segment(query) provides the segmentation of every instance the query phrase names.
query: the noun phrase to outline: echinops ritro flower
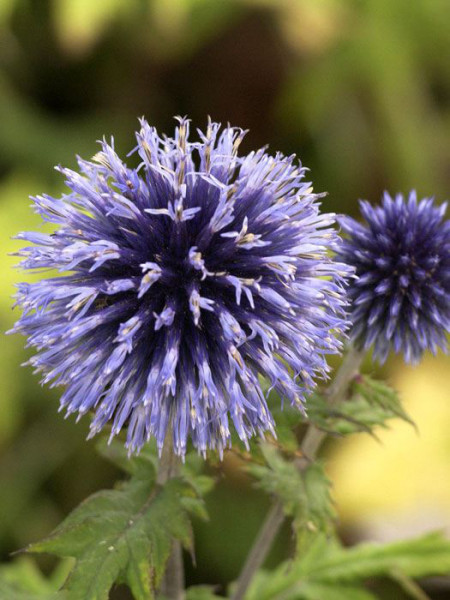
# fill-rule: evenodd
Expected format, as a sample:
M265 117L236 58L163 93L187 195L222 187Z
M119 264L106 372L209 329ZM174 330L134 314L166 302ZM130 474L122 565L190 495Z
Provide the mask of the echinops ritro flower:
M173 138L162 137L142 118L136 149L140 162L137 168L128 167L105 141L91 161L79 160L79 172L60 167L70 192L57 199L44 194L33 199L36 212L57 227L52 235L24 232L17 237L34 244L19 251L24 269L51 269L51 276L36 283L20 283L16 301L24 311L13 331L22 332L39 352L29 361L43 376L42 382L65 387L60 406L69 414L93 412L91 436L110 424L111 437L126 429L129 452L136 452L154 435L160 450L170 427L176 454L184 455L188 438L202 454L210 447L221 451L230 441L230 421L244 444L252 434L274 430L259 375L268 379L271 387L299 409L316 376L324 377L328 370L324 355L340 350L338 337L345 324L343 282L349 268L330 259L329 252L337 243L333 214L319 214L318 197L303 179L305 171L293 156L269 155L262 149L240 157L237 152L245 132L209 122L206 132L198 131L198 140L190 141L188 120L180 119Z
M356 279L349 285L348 292L351 302L351 315L352 327L350 335L357 347L367 349L373 345L375 357L384 362L390 350L404 354L405 362L417 363L426 349L435 353L439 347L446 349L446 334L450 327L450 221L445 217L446 203L437 208L430 197L417 202L416 193L411 191L407 200L399 193L394 199L385 192L381 206L372 207L368 202L360 201L361 212L366 221L365 226L349 217L339 217L343 229L350 236L342 243L339 258L356 269Z

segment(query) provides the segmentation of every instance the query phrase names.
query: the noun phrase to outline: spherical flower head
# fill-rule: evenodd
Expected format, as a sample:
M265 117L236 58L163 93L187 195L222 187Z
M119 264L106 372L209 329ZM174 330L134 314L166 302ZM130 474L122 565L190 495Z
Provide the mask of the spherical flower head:
M432 199L417 200L415 192L411 192L407 201L400 193L393 199L385 192L381 206L373 207L367 202L360 201L361 212L366 221L366 226L348 217L338 218L343 229L350 237L344 241L338 254L341 260L356 268L356 278L349 284L348 293L351 300L351 315L352 327L350 335L357 347L367 349L373 344L375 357L384 362L391 348L397 353L403 353L406 362L416 363L427 349L435 353L439 346L446 351L446 337L450 324L450 220L444 220L446 205L435 207Z
M52 235L27 232L17 236L34 244L19 251L24 269L51 269L51 276L36 283L18 285L17 302L24 311L14 330L23 333L39 352L29 362L43 374L43 382L65 387L60 406L69 413L93 413L91 436L109 424L112 437L126 428L129 452L136 452L154 435L160 450L170 427L176 454L184 455L189 437L201 454L211 447L221 451L230 441L230 422L244 444L254 433L273 432L274 422L268 408L259 375L264 377L288 401L303 411L303 397L314 385L313 377L327 375L326 354L339 351L340 343L335 335L344 328L344 278L349 268L332 260L328 251L337 245L333 215L320 215L317 199L295 157L269 156L263 149L241 157L237 153L245 132L209 122L206 132L198 131L197 141L190 141L188 120L180 119L173 138L162 137L142 118L135 151L141 160L137 168L129 168L106 142L91 161L78 160L80 172L60 168L70 192L58 199L45 195L34 198L35 210L57 227Z

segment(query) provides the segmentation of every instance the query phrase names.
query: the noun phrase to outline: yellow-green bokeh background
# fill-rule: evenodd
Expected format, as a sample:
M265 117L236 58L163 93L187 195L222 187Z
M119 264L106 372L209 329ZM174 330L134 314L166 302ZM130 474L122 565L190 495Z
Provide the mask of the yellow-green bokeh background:
M19 246L9 238L20 230L39 227L27 196L44 192L60 194L62 181L52 168L58 162L73 167L75 154L93 156L97 139L114 134L119 152L131 150L138 116L145 115L151 123L170 133L174 114L189 115L197 126L204 126L208 117L250 129L244 149L269 144L271 151L295 152L310 169L316 191L328 191L325 210L355 213L358 197L377 201L385 188L393 192L417 189L419 196L434 195L439 203L449 196L450 72L449 50L450 12L447 0L0 0L0 330L7 330L18 315L10 310L13 283L24 276L11 268L17 260L6 255ZM365 365L400 389L411 416L418 422L419 434L405 424L393 422L391 430L380 432L381 445L362 435L327 447L343 533L350 541L367 537L385 539L447 525L450 521L450 425L449 362L442 356L426 358L418 368L405 367L399 358L391 360L383 369ZM8 553L49 532L69 510L87 494L113 482L115 471L95 456L93 442L85 443L86 423L76 424L57 414L57 392L40 388L28 369L19 368L26 355L21 337L2 337L0 351L0 551L6 560ZM198 567L189 577L216 582L234 577L266 506L236 469L236 462L228 459L223 467L230 483L221 482L210 504L210 528L199 527ZM277 548L281 554L289 538L288 532Z

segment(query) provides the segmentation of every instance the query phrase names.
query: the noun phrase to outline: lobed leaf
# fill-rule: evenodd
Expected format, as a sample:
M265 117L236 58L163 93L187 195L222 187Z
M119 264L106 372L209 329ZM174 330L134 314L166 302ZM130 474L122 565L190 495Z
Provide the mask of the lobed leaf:
M281 500L286 515L292 517L295 532L299 543L318 531L326 532L330 531L335 513L330 494L330 483L321 465L316 463L310 465L305 469L300 471L293 462L284 458L277 448L270 444L265 443L260 446L266 465L251 464L247 466L247 470L257 479L257 485L266 492L274 495Z
M394 571L399 571L410 577L419 577L431 575L444 575L450 573L450 542L441 533L432 533L420 538L387 544L369 543L364 543L349 549L336 548L320 561L310 565L308 569L309 576L322 581L347 581L377 576L388 575Z
M415 425L403 408L398 395L396 391L384 382L375 380L368 376L358 376L353 382L349 391L348 398L337 406L330 406L325 395L313 394L308 401L308 419L319 428L330 433L341 435L346 435L358 432L366 432L372 434L375 427L386 427L387 421L393 418L399 418L413 425Z
M202 504L193 487L179 478L168 481L162 488L155 484L155 472L145 455L134 462L134 473L131 479L114 490L101 491L91 496L75 509L57 529L48 538L29 547L31 552L47 552L61 556L70 556L76 559L75 565L63 587L75 597L87 600L107 600L109 590L116 581L128 584L136 600L147 600L153 598L162 576L171 550L173 539L179 539L186 548L191 548L191 530L189 516L191 512L202 513Z
M288 576L290 567L286 562L282 569L278 569L274 572L259 572L253 581L250 588L245 597L245 600L375 600L376 597L360 585L341 584L310 581L306 579L300 579L294 580Z
M397 579L399 573L407 577L420 577L434 575L445 575L450 573L450 542L439 533L433 533L417 539L386 544L365 543L351 548L342 548L335 539L331 539L324 535L317 536L304 555L291 562L286 562L270 573L259 573L253 582L245 600L326 600L368 600L373 597L363 586L366 578L393 576Z

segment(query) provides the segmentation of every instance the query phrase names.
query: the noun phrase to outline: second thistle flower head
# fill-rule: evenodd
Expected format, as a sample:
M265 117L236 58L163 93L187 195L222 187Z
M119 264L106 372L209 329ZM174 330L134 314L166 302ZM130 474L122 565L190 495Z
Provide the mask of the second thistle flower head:
M391 347L398 353L403 352L406 362L417 362L425 350L436 351L438 347L446 350L446 333L450 327L450 220L443 220L447 206L435 207L431 198L417 201L415 192L411 192L407 201L401 194L392 199L386 192L381 206L373 207L367 202L360 201L361 212L367 223L363 225L348 217L340 217L340 223L349 236L342 244L339 258L356 268L356 280L349 285L348 291L352 304L351 313L352 329L350 335L358 347L367 349L374 343L374 356L384 362Z
M63 275L20 286L17 299L25 312L14 329L26 335L39 352L29 362L43 374L43 381L65 386L60 405L69 413L93 411L92 435L110 422L113 436L126 427L129 452L137 451L153 435L161 449L169 426L172 430L174 450L183 456L188 438L203 454L209 446L221 450L230 441L230 420L244 443L251 435L274 429L258 375L268 378L272 387L299 409L316 376L324 376L328 370L324 355L339 350L339 343L332 332L343 328L344 294L342 284L347 268L328 257L328 249L335 247L334 215L320 215L317 200L294 157L270 156L262 149L239 158L238 148L244 134L241 130L212 123L196 142L189 139L189 121L180 119L173 138L163 138L142 119L136 149L141 161L137 169L129 168L106 142L92 161L79 160L80 173L61 168L71 192L59 199L45 195L35 198L35 210L57 227L53 235L25 232L18 237L34 244L20 251L25 269L57 269Z

